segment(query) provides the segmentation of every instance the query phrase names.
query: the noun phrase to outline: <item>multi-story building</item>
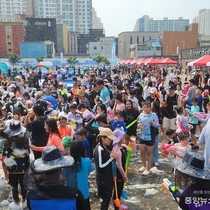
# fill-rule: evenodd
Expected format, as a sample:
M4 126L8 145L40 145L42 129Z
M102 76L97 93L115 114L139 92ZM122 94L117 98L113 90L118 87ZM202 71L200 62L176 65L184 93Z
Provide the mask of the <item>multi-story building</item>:
M69 33L70 32L76 32L84 34L88 34L89 30L92 26L92 0L38 0L34 1L34 13L35 17L40 18L56 18L57 23L60 24L67 24Z
M201 35L210 35L210 9L201 9L203 10L199 10L199 15L193 19L193 23L198 23L198 33Z
M88 43L90 42L94 42L99 40L100 38L106 36L103 33L103 29L90 29L90 30L89 34L79 34L78 39L78 54L86 54L88 49Z
M94 7L92 9L92 29L103 29L103 33L105 34L105 30L102 22L101 21L101 17L100 19L97 15L97 13Z
M49 41L54 42L56 50L57 48L57 38L56 23L56 19L54 18L26 18L25 22L24 20L25 28L25 42L40 42Z
M194 24L190 24L189 31L177 31L171 32L167 31L163 32L161 39L162 47L162 55L165 56L180 56L181 52L181 50L188 48L193 48L197 46L198 44L198 24L196 23L192 23Z
M142 16L144 17L138 19L136 22L134 29L134 31L147 32L158 32L162 33L164 31L181 31L185 30L185 26L189 26L189 19L183 19L183 17L179 17L178 19L169 19L166 17L162 20L154 20L147 15Z
M1 0L0 3L0 22L15 22L16 20L16 16L14 15L21 14L26 14L26 3L28 0ZM32 0L29 0L30 1Z
M56 24L57 36L57 47L56 52L60 54L60 53L67 54L68 54L68 29L66 24Z
M159 33L157 32L136 32L130 31L132 32L123 32L118 35L118 57L123 58L129 58L130 56L130 45L135 44L143 43L149 40L158 40L159 38Z
M0 55L2 56L12 54L20 54L20 51L19 44L24 41L24 28L23 23L19 22L0 22Z
M199 46L201 47L206 46L210 46L210 35L200 35L198 38L199 42Z
M113 43L117 43L117 38L113 37L103 37L98 39L100 40L96 42L89 42L88 45L87 52L90 56L92 58L97 57L95 56L101 55L110 59L112 56L112 49ZM116 55L116 50L115 53Z
M69 33L68 36L68 53L72 55L78 54L78 40L79 34L77 33Z
M160 57L161 55L161 47L160 43L156 40L151 40L143 43L136 44L130 45L130 58L149 57Z

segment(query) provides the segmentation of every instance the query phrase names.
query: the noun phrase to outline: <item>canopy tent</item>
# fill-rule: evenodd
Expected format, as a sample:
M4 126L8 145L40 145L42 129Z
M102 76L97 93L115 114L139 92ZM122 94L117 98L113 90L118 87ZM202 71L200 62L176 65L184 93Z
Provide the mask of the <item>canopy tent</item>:
M123 63L126 65L130 64L133 60L134 59L128 59Z
M164 64L162 62L166 59L164 58L158 58L160 59L156 59L153 63L153 65L157 65Z
M194 61L188 63L187 65L190 66L210 66L210 55L204 55L204 56Z
M136 63L139 59L138 57L137 59L133 59L130 63L130 65L132 65L136 64Z
M141 59L135 64L140 65L146 60L146 59L147 58L143 58Z
M154 65L157 60L154 58L151 58L143 64L147 65Z
M178 63L178 62L173 60L169 58L165 58L162 62L161 64L170 65L170 64L173 65L177 65Z

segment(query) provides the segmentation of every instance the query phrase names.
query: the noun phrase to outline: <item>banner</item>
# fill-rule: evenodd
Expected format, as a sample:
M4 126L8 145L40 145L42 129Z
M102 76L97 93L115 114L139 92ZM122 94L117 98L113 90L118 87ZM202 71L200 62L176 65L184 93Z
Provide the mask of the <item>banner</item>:
M111 55L111 64L112 66L116 65L116 42L112 42Z

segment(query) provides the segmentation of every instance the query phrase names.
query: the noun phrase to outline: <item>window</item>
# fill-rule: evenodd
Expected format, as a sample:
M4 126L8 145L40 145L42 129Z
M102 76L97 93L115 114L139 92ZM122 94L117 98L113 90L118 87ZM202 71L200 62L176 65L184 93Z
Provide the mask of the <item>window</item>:
M130 46L132 43L132 36L130 36Z
M139 36L137 36L137 45L139 42Z
M10 39L11 39L11 36L8 35L7 38Z
M95 46L92 48L95 50L97 50L97 47Z
M145 42L145 37L143 35L142 39L142 42Z
M151 36L149 36L149 40L151 40Z

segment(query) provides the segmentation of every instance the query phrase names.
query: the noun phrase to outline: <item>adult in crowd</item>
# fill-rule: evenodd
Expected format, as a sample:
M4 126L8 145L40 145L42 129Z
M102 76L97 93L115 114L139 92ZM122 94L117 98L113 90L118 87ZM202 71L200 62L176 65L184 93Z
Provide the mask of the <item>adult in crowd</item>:
M110 102L111 98L110 97L110 93L108 89L104 84L104 81L102 79L98 79L96 83L98 88L100 91L100 97L103 103L108 107L110 106Z
M176 110L175 110L178 104L178 96L179 95L175 94L175 86L173 85L169 85L169 91L167 95L166 96L166 103L165 103L163 102L161 106L162 106L163 124L163 139L165 143L166 141L166 133L167 129L176 130ZM165 105L166 104L166 107Z
M45 129L48 134L49 132L49 137L47 143L46 147L47 146L52 146L52 145L57 147L60 151L64 152L64 147L62 143L60 133L59 133L56 120L52 118L50 118L45 121ZM32 150L42 152L45 147L41 146L43 147L32 145L30 145L30 147Z
M35 115L35 117L33 121L31 121L31 112L30 110L25 118L24 125L31 134L31 144L35 146L40 147L46 146L48 138L48 135L44 127L45 126L46 116L44 116L44 111L45 111L44 107L40 104L35 104L33 107L33 111ZM39 151L34 150L33 152L34 154L34 159L37 159L41 157L41 152Z
M27 200L28 208L31 210L43 209L43 207L46 209L67 209L84 210L88 210L85 200L81 192L78 188L68 186L64 186L60 181L60 175L62 171L62 168L69 167L74 164L74 159L70 156L63 156L60 150L54 146L48 146L50 147L45 147L42 153L42 157L32 162L30 166L30 169L25 177L25 186L28 191L28 195ZM42 174L42 179L38 178L36 174Z
M197 96L196 95L195 93L197 88L196 83L194 79L190 79L189 81L190 87L187 93L188 97L191 99Z

